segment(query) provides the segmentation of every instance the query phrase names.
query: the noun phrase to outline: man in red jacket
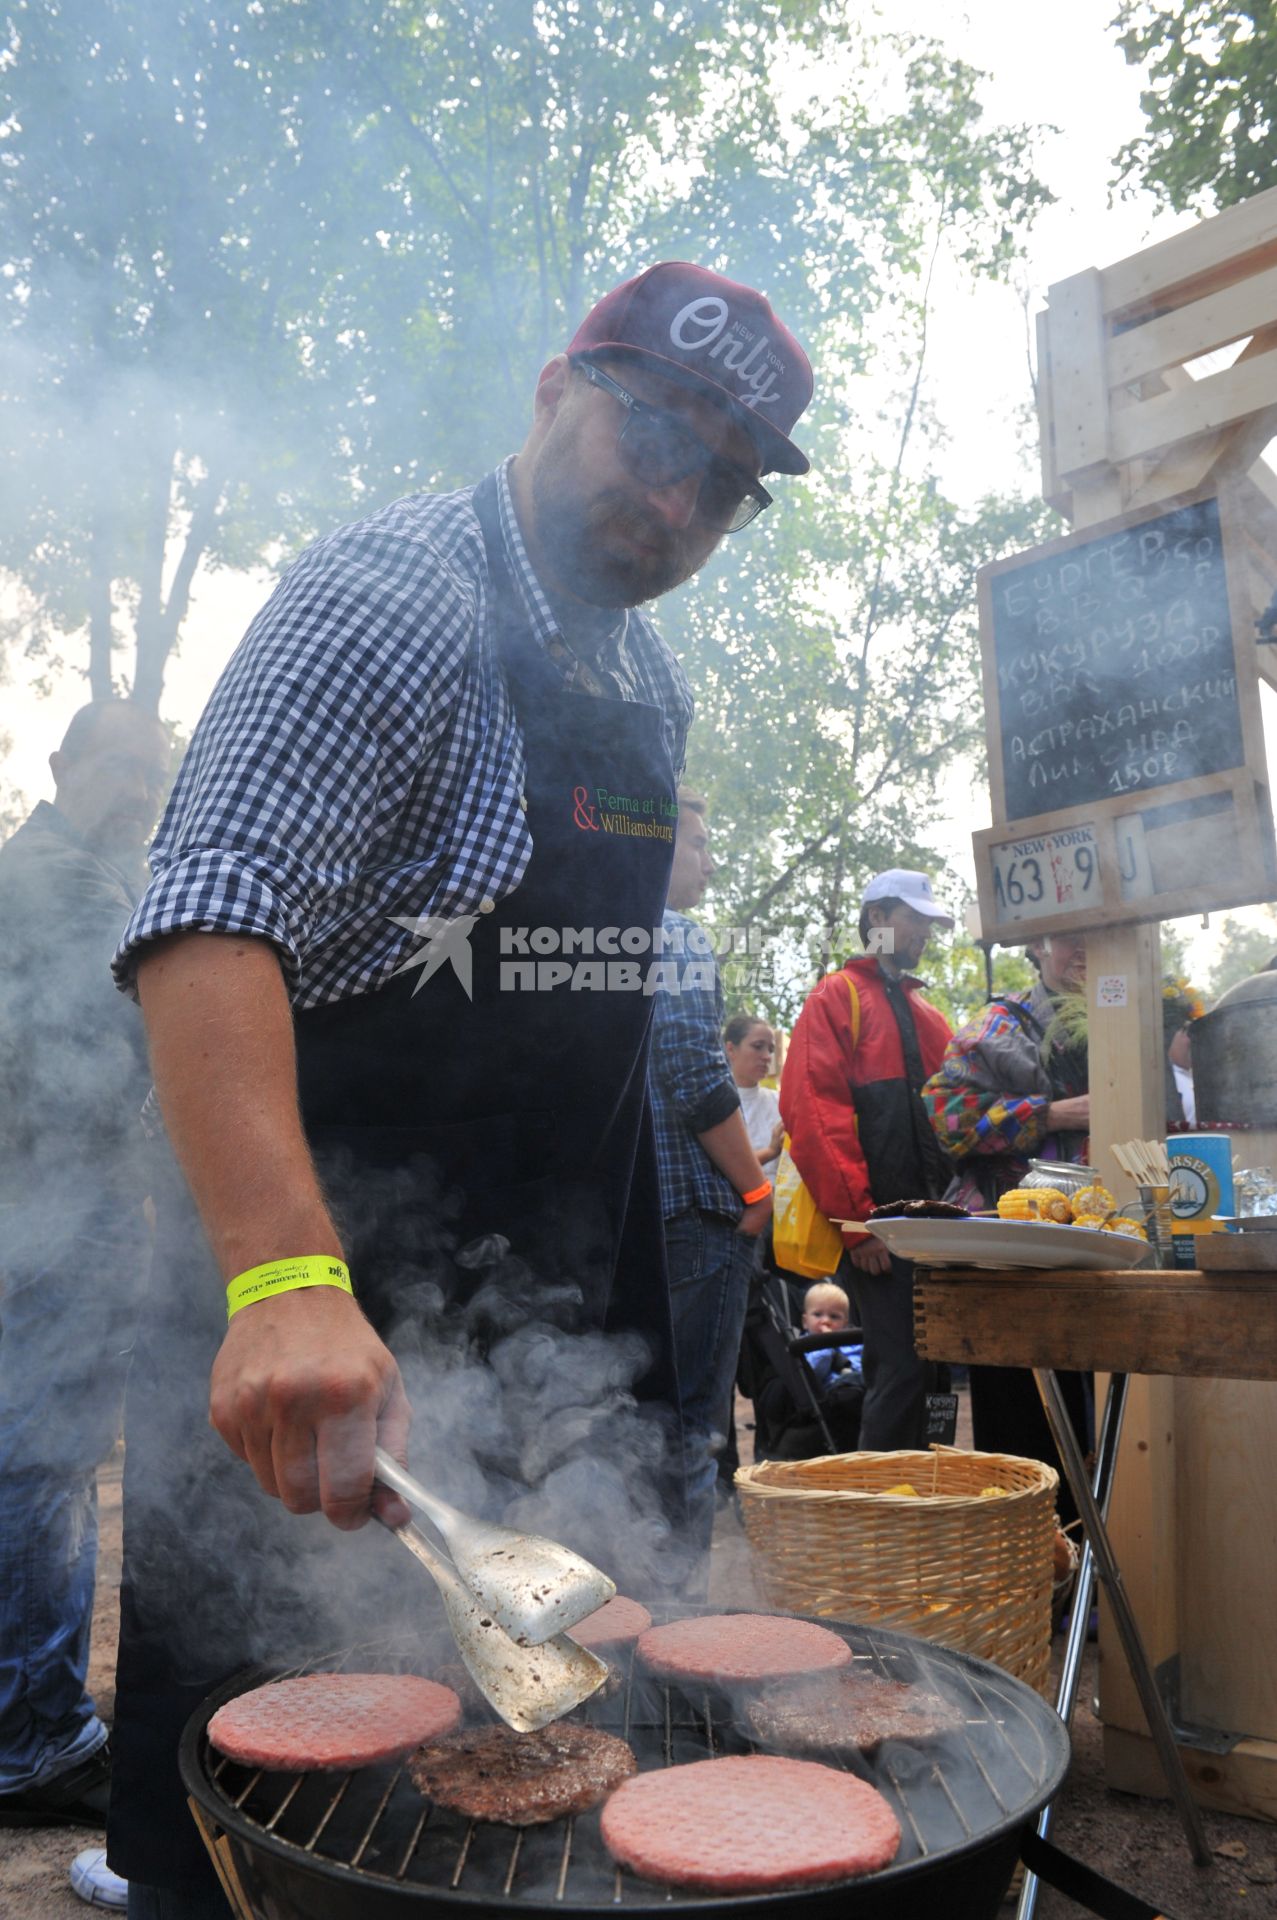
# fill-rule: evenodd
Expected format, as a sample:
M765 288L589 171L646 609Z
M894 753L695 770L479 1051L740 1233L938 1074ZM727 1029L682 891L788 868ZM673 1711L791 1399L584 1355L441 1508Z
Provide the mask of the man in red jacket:
M863 897L858 932L867 952L819 982L796 1022L784 1066L779 1102L793 1160L816 1204L831 1219L863 1220L874 1206L906 1198L941 1197L951 1172L919 1099L920 1086L940 1065L951 1031L946 1020L923 996L913 972L936 925L953 928L953 918L935 899L926 874L894 868L872 878ZM873 1236L847 1235L838 1276L852 1296L864 1335L866 1392L859 1445L868 1450L912 1449L922 1444L926 1394L925 1369L912 1344L912 1264L893 1258Z

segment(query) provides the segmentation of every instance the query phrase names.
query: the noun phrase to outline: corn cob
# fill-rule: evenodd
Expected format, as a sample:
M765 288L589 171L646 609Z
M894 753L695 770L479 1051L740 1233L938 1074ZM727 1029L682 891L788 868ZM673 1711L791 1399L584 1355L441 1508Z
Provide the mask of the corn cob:
M1128 1217L1119 1215L1115 1218L1106 1219L1103 1224L1105 1231L1147 1241L1147 1231L1143 1225Z
M1067 1223L1072 1217L1069 1201L1061 1190L1046 1188L1017 1188L1001 1196L998 1202L998 1213L1001 1218L1024 1220L1040 1220Z
M1075 1221L1083 1214L1097 1214L1105 1218L1113 1212L1116 1205L1115 1197L1109 1190L1099 1183L1095 1183L1075 1191L1072 1197Z
M1073 1225L1106 1231L1147 1240L1146 1230L1140 1224L1125 1216L1115 1216L1093 1212L1075 1215Z

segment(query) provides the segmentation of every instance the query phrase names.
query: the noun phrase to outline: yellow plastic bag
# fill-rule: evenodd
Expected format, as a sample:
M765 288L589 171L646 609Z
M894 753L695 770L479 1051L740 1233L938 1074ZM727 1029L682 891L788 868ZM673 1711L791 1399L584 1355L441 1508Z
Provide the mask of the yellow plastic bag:
M812 1280L826 1279L837 1269L843 1249L841 1234L817 1208L790 1155L789 1138L786 1134L776 1173L773 1200L773 1239L774 1257L778 1266Z
M789 1137L786 1133L778 1163L773 1192L773 1249L777 1266L811 1280L827 1279L837 1268L844 1248L841 1234L818 1208L789 1153ZM849 1009L853 1048L858 1045L860 1033L860 1006L858 992L845 970L840 976L849 993Z

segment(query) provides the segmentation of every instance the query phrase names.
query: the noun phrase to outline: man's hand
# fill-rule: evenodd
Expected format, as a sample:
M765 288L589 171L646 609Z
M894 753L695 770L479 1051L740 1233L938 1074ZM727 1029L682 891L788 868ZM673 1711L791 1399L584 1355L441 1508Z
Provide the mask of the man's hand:
M231 1449L251 1466L263 1490L297 1514L321 1511L341 1530L355 1530L371 1518L374 1444L405 1462L410 1411L396 1363L349 1294L328 1286L284 1293L243 1308L232 1318L211 1374L210 1421ZM378 1496L377 1512L392 1525L402 1524L409 1512L397 1496Z
M754 1238L763 1231L772 1216L773 1208L773 1196L769 1192L764 1198L743 1209L736 1230L746 1237Z
M309 1254L345 1257L315 1173L298 1111L292 1017L278 958L265 940L223 935L170 935L147 950L139 961L138 984L166 1126L197 1203L223 1282L271 1260ZM210 1392L210 1421L233 1451L250 1464L263 1489L298 1514L317 1510L344 1530L359 1527L369 1518L376 1441L403 1461L409 1412L396 1364L348 1293L318 1286L260 1300L234 1314L214 1366ZM408 1512L396 1495L378 1491L374 1509L395 1526Z
M1086 1132L1090 1126L1089 1103L1089 1093L1049 1103L1045 1115L1046 1132L1068 1131Z
M885 1244L871 1233L853 1237L845 1237L849 1259L858 1270L870 1274L884 1274L890 1270L891 1256Z

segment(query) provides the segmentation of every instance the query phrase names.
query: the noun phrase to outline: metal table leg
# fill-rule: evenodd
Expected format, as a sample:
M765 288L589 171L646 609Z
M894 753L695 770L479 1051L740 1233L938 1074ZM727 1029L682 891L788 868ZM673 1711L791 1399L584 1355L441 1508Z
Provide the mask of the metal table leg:
M1035 1369L1035 1377L1055 1444L1083 1524L1085 1535L1094 1555L1096 1573L1104 1585L1130 1671L1195 1863L1202 1867L1212 1864L1212 1858L1197 1804L1193 1798L1130 1604L1101 1512L1091 1488L1054 1370ZM1110 1486L1119 1435L1114 1438L1108 1469ZM1126 1376L1113 1376L1114 1387L1120 1381L1119 1401L1124 1402Z
M1056 1702L1057 1711L1066 1728L1070 1726L1079 1687L1094 1587L1094 1558L1089 1541L1085 1537L1071 1601L1070 1621ZM1092 1495L1103 1520L1107 1520L1114 1470L1125 1408L1126 1375L1111 1376L1100 1427ZM1040 1886L1039 1878L1029 1870L1024 1878L1016 1911L1016 1920L1033 1920ZM1044 1840L1049 1836L1055 1805L1049 1801L1039 1816L1035 1833Z

